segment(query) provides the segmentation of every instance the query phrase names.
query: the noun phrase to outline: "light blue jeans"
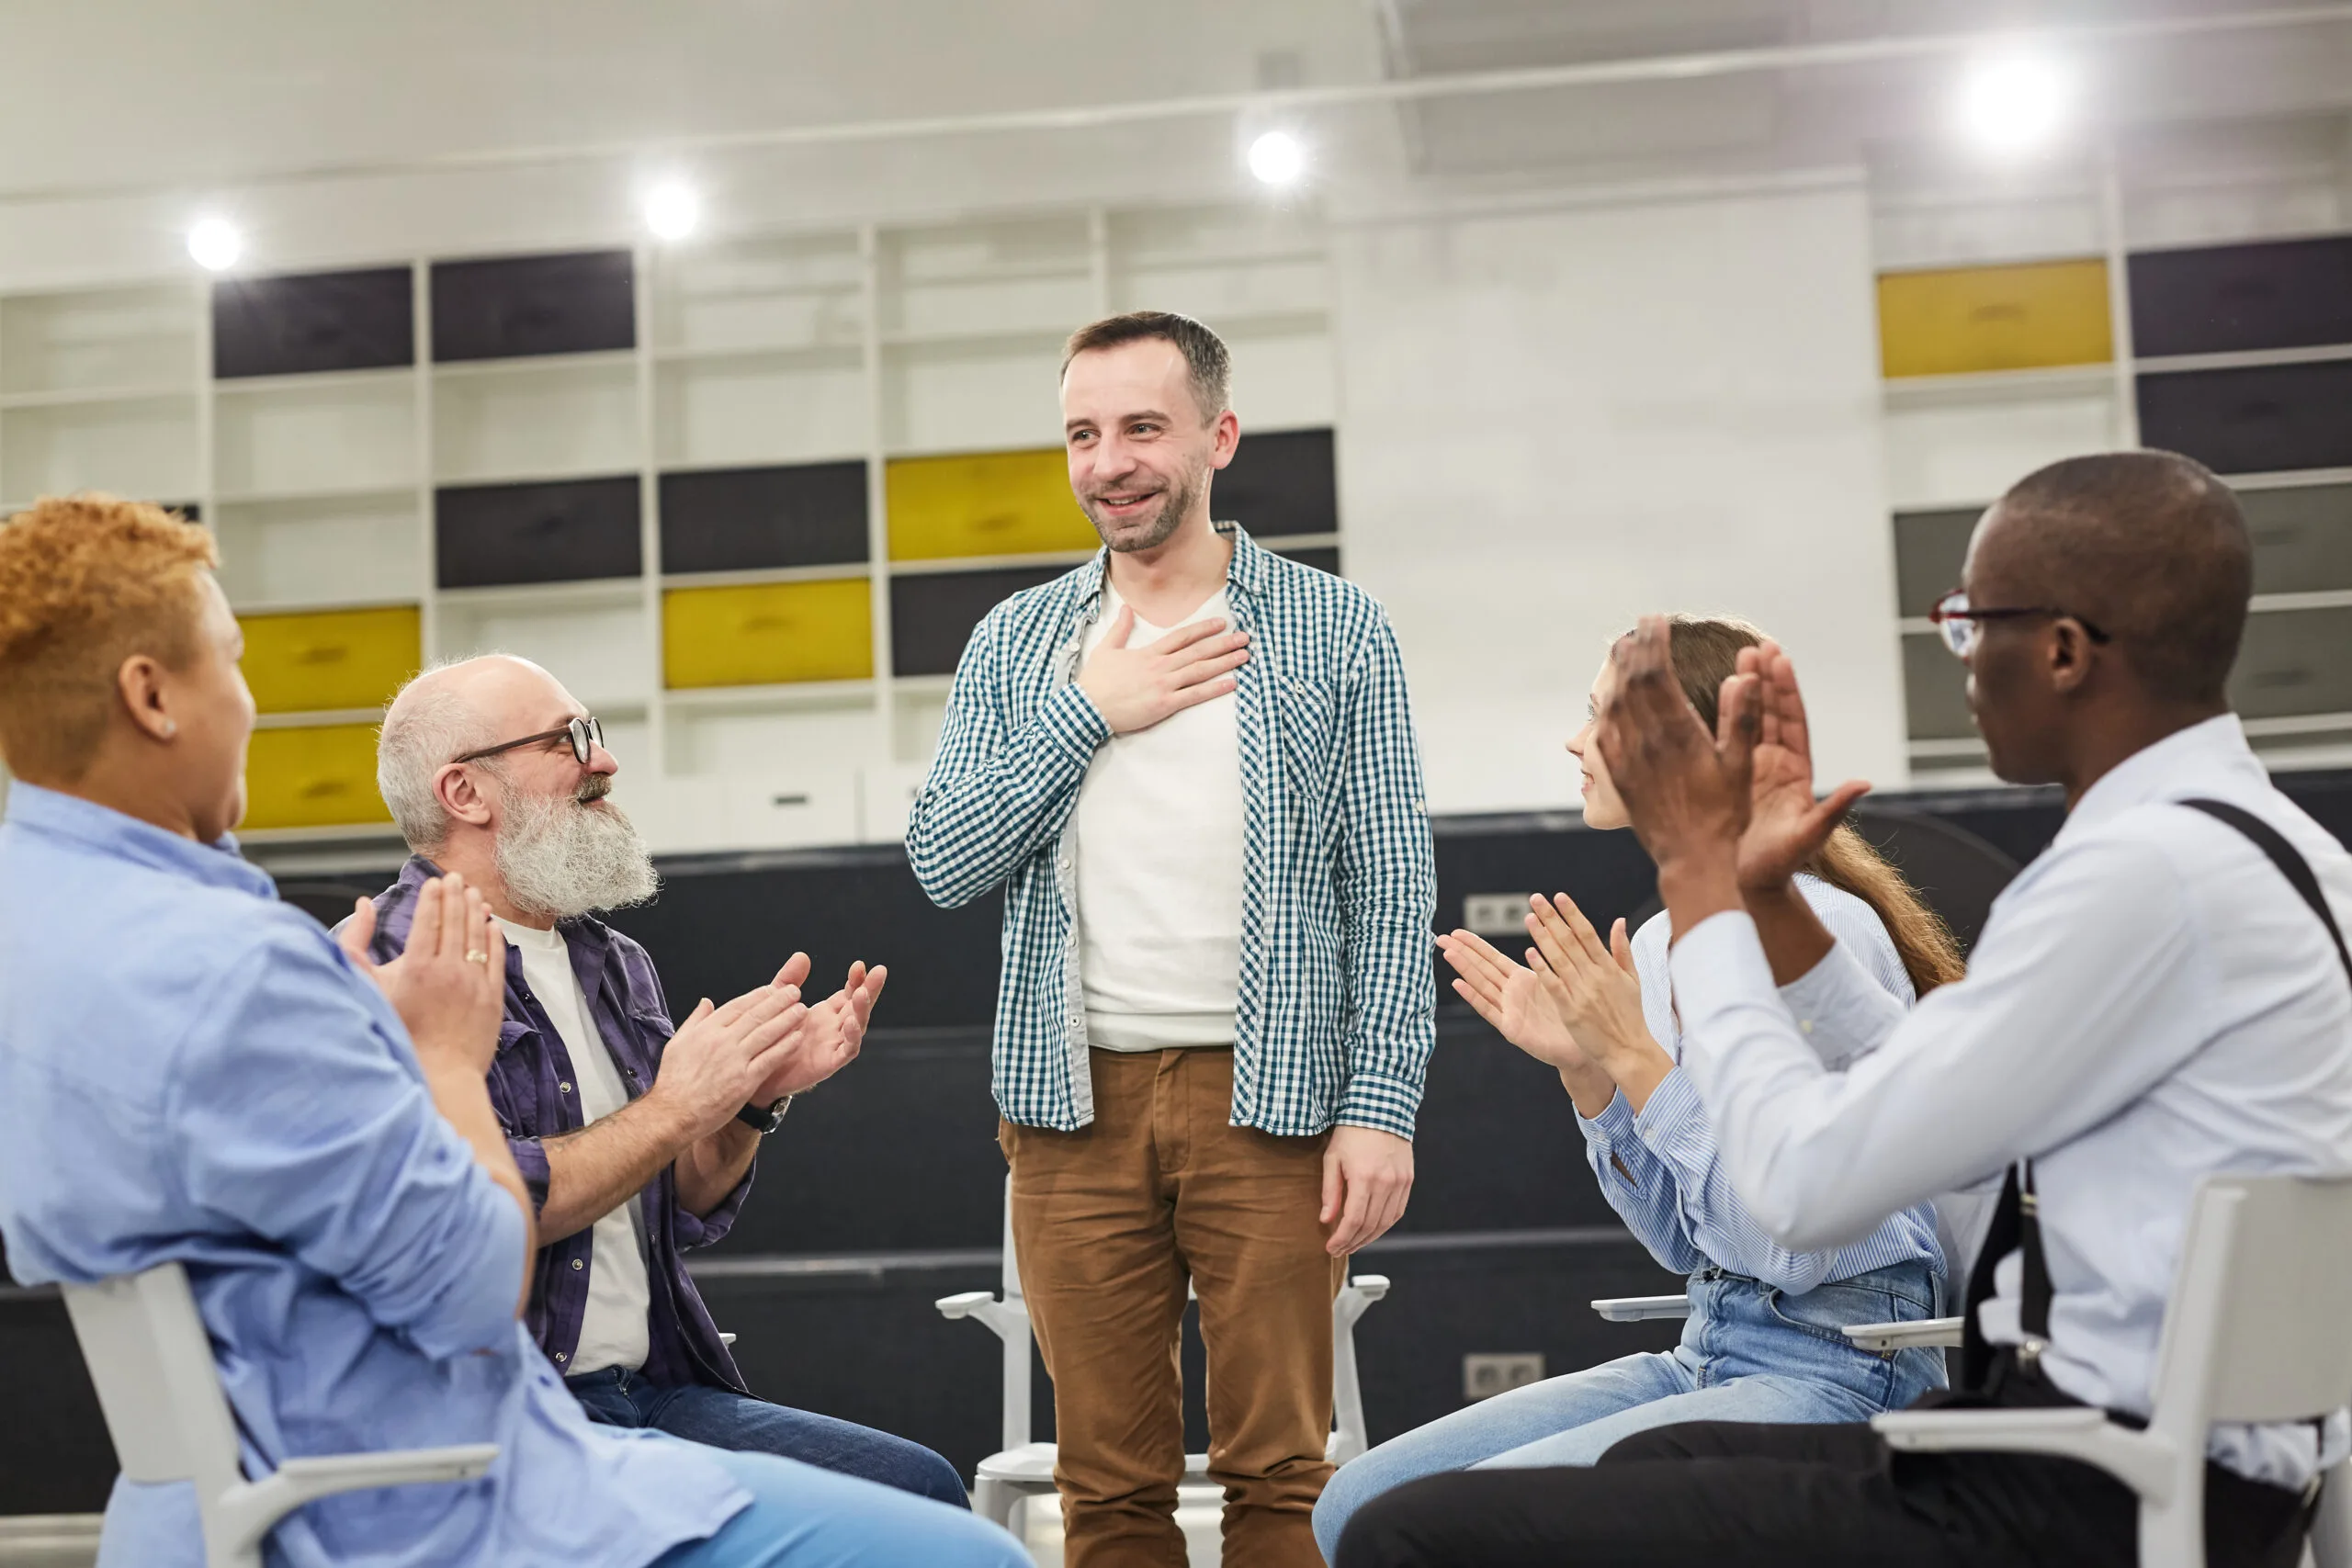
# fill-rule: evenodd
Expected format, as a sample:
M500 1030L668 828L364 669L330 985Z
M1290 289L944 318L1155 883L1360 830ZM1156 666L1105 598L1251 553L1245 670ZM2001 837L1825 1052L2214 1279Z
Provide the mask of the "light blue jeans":
M1331 1559L1349 1517L1369 1499L1416 1479L1471 1468L1585 1466L1634 1432L1690 1421L1815 1424L1863 1421L1882 1411L1900 1408L1945 1382L1941 1350L1924 1348L1884 1356L1855 1348L1839 1331L1847 1325L1928 1318L1937 1314L1939 1277L1925 1260L1889 1267L1793 1295L1750 1279L1711 1269L1690 1279L1690 1311L1680 1345L1672 1352L1635 1354L1491 1397L1389 1440L1337 1470L1313 1512L1314 1530L1326 1559Z
M965 1509L893 1487L769 1454L705 1449L754 1500L707 1540L678 1545L655 1561L651 1568L1033 1568L1030 1555L1008 1532Z

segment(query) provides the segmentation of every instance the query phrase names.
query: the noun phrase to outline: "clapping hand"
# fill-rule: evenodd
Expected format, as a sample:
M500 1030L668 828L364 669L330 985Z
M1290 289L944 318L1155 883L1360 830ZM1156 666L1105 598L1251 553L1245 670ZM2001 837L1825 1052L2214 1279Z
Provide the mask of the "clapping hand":
M752 1103L763 1104L812 1089L844 1067L858 1055L871 1014L888 981L888 967L852 964L844 987L808 1010L786 1055L754 1094ZM797 985L806 977L808 964L805 955L797 954L777 976L776 985Z
M1590 1065L1550 990L1559 987L1557 977L1510 959L1476 933L1461 929L1436 939L1442 954L1458 974L1452 988L1508 1041L1535 1059L1559 1069L1576 1071Z
M1776 643L1769 641L1739 653L1739 674L1756 680L1759 699L1759 724L1752 755L1749 818L1737 849L1738 882L1744 891L1767 891L1783 886L1820 851L1847 812L1871 787L1866 782L1849 780L1816 802L1806 715L1791 660Z
M1563 892L1547 900L1540 896L1531 898L1526 926L1535 945L1529 954L1529 969L1544 976L1544 991L1565 1028L1583 1043L1588 1055L1616 1077L1650 1052L1663 1053L1648 1032L1625 920L1617 920L1606 943L1573 900Z
M450 1059L485 1076L495 1053L503 1006L505 939L479 891L467 886L460 874L449 874L424 883L417 895L407 944L399 958L378 965L368 956L377 921L373 902L359 898L336 940L353 964L376 982L401 1019L422 1060Z

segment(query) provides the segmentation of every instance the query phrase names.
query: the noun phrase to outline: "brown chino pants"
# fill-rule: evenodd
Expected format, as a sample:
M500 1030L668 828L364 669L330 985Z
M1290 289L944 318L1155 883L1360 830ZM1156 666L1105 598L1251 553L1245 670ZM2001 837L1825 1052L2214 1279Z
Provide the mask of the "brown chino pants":
M1331 1303L1344 1277L1345 1260L1328 1256L1319 1215L1324 1136L1285 1137L1230 1125L1234 1056L1229 1047L1150 1053L1091 1052L1095 1121L1073 1133L1002 1123L1000 1137L1011 1166L1012 1224L1023 1291L1056 1394L1057 1466L1069 1568L1183 1568L1186 1546L1172 1517L1184 1461L1179 1345L1188 1276L1197 1294L1206 1357L1210 1476L1223 1486L1226 1568L1318 1568L1310 1512L1331 1470L1324 1456L1331 1418Z

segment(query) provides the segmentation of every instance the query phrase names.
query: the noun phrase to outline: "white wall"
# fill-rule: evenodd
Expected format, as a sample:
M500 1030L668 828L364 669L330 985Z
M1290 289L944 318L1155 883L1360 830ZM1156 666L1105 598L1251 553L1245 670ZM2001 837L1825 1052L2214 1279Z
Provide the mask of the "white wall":
M1898 785L1905 779L1903 709L1882 460L1869 217L1859 178L1786 193L1640 200L1465 216L1371 220L1345 227L1335 247L1342 397L1340 459L1349 574L1386 602L1412 677L1433 812L1556 807L1576 796L1575 769L1559 744L1577 727L1607 638L1654 609L1736 613L1765 626L1792 649L1816 716L1823 773Z

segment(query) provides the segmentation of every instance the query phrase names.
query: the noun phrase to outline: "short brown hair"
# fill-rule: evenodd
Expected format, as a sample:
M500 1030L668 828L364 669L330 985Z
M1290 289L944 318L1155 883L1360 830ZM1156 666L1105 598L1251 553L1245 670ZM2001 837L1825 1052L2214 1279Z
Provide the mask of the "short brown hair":
M116 694L115 678L124 660L144 653L175 669L186 669L196 654L198 573L218 564L211 535L153 506L87 492L68 498L50 498L0 524L0 754L18 774L72 784L86 773L103 739Z
M1066 377L1070 363L1081 353L1110 348L1132 342L1158 339L1175 344L1186 361L1191 387L1204 420L1216 421L1229 406L1230 356L1225 343L1212 331L1195 319L1171 312L1147 310L1124 313L1096 321L1072 333L1066 343L1061 372Z

